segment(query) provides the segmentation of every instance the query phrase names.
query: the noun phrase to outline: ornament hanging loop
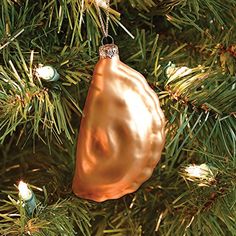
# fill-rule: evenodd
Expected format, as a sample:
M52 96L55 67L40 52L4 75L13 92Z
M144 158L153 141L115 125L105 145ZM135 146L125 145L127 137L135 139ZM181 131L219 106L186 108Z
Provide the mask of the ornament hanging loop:
M108 35L109 19L110 18L109 13L110 4L110 0L105 0L106 2L106 21L105 26L102 18L102 16L99 4L100 0L94 0L94 3L98 13L99 19L101 24L102 34L103 32L103 37L107 37L110 35Z
M107 44L114 44L114 40L112 36L108 35L106 36L104 36L101 41L101 45L103 46Z

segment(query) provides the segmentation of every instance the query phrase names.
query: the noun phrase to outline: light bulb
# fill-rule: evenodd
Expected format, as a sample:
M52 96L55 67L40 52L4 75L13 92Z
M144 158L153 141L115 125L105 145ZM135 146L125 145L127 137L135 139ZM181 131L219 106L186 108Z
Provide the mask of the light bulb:
M42 79L48 82L50 82L57 81L59 78L60 77L58 73L55 68L54 68L51 66L42 66L36 69L36 75Z
M22 181L20 181L18 186L19 192L20 197L24 204L23 205L23 206L25 209L28 216L32 217L32 215L36 208L36 199L34 193L28 188L27 184Z
M107 8L107 4L105 0L95 0L97 5L100 7L105 8Z
M31 199L32 195L32 191L28 188L27 184L22 181L20 181L18 187L20 196L21 196L24 201L26 201L30 199Z
M211 182L214 178L214 175L210 167L206 164L202 164L200 165L190 165L185 168L185 173L187 174L188 178L188 179L193 181L195 179L203 180Z

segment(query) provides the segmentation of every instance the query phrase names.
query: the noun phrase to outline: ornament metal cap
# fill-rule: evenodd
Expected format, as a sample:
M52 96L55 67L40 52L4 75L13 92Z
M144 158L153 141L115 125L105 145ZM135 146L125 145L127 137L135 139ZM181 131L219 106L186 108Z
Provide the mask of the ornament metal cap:
M115 57L119 57L119 51L117 45L116 45L112 43L113 44L106 44L99 47L99 55L101 59L109 58L112 59L110 58L117 56Z

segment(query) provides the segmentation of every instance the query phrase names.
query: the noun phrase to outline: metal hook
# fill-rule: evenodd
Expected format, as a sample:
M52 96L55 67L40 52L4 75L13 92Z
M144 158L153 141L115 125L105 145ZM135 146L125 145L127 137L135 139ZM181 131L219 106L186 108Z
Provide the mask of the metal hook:
M112 36L108 35L106 36L104 36L101 41L102 46L106 45L107 44L114 44L114 40Z

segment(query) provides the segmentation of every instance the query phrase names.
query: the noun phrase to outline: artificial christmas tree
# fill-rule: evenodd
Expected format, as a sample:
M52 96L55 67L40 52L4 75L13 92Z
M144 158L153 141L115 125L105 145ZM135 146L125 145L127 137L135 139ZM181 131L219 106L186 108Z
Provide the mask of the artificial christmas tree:
M99 16L93 0L75 0L65 1L47 0L27 1L1 0L0 37L0 133L1 146L0 171L1 175L0 186L0 235L7 235L138 235L236 235L236 192L235 188L236 180L236 144L235 63L235 40L236 0L208 0L204 1L192 0L163 1L159 0L119 0L110 2L110 34L115 38L120 50L120 56L124 62L144 75L149 85L157 94L166 119L166 144L160 161L150 178L135 192L118 199L98 203L76 197L71 190L75 164L77 137L79 125L94 66L98 58L97 51L102 36ZM27 213L27 196L23 202L19 196L18 184L22 180L26 182L35 198L33 212ZM106 0L96 1L103 14L101 18L105 21L106 11ZM123 114L117 114L121 119Z

